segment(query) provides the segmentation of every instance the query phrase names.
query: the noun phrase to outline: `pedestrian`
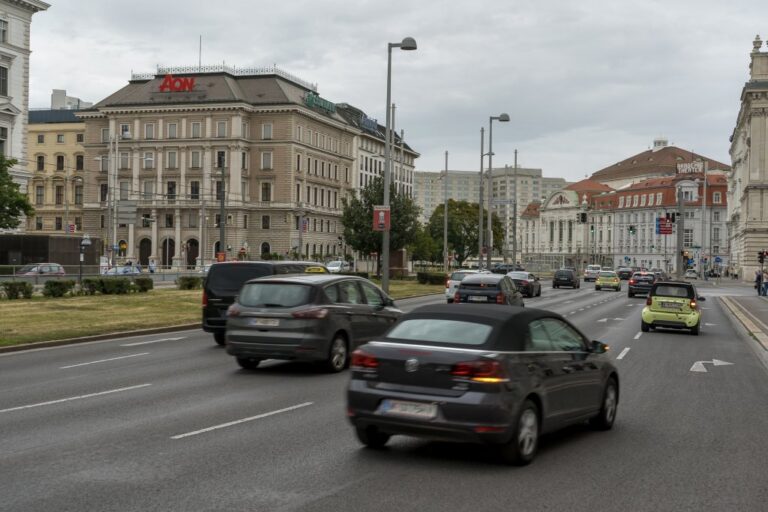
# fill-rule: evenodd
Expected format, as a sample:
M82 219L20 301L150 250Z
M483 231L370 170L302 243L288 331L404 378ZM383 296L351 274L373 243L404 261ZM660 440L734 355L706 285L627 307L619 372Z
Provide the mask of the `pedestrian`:
M141 273L142 271L142 267L140 261L137 261L136 265L136 269L138 273Z
M156 264L154 259L150 259L148 267L150 273L154 273L155 272Z
M755 286L754 286L757 291L758 296L762 295L762 287L763 275L762 271L758 270L755 273Z
M762 296L768 296L768 271L763 271L762 276Z

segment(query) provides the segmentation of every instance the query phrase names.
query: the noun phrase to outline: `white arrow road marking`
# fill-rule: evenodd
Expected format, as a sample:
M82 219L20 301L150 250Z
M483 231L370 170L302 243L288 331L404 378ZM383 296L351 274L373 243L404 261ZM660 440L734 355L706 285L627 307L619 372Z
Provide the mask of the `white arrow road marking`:
M643 332L638 332L634 337L635 340L639 339L641 337L642 333Z
M0 413L8 412L42 406L55 404L70 401L94 397L136 389L151 386L148 382L147 384L143 384L100 392L66 398L51 401L28 405L4 409L0 409Z
M614 321L620 321L624 320L624 318L613 318Z
M134 354L107 359L94 361L72 365L61 367L59 369L65 369L77 367L94 364L118 360L140 356L147 355L150 353L137 353L139 354Z
M716 326L719 324L710 323L706 323L703 325L708 326Z
M619 360L623 359L626 354L630 351L630 347L625 347L619 355L618 357L617 355L617 360Z
M715 359L711 361L698 361L694 363L690 369L691 372L702 372L706 373L708 372L704 364L712 364L715 366L733 365L734 363L727 362Z
M608 319L607 318L603 318L596 321L596 322L600 323L604 323L607 322Z
M129 347L141 345L150 344L168 341L175 341L187 338L183 336L181 337L177 337L165 338L154 340L145 341L125 344L119 346L125 347Z
M204 433L215 430L232 426L246 422L251 421L286 412L305 407L313 404L313 402L306 402L281 409L242 419L218 425L195 431L173 436L170 438L175 440Z

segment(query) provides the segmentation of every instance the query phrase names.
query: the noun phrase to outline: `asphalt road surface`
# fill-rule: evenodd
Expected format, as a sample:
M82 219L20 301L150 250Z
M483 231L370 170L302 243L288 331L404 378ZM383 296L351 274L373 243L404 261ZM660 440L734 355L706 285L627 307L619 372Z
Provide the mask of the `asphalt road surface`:
M480 510L559 511L768 511L768 372L757 356L752 342L734 328L716 296L729 290L702 288L705 323L701 337L673 331L641 333L639 315L645 299L609 291L554 289L545 284L542 297L526 299L526 307L541 307L562 313L592 338L607 342L619 368L622 388L617 420L612 432L594 432L584 425L544 438L534 464L520 469L499 464L490 447L394 437L384 451L365 450L359 445L345 416L344 391L348 374L326 375L306 364L267 361L258 371L243 371L208 335L197 330L98 342L0 355L0 511L476 511ZM397 301L404 311L422 304L442 302L442 296ZM704 361L706 372L690 371L697 361ZM732 364L712 365L714 359Z

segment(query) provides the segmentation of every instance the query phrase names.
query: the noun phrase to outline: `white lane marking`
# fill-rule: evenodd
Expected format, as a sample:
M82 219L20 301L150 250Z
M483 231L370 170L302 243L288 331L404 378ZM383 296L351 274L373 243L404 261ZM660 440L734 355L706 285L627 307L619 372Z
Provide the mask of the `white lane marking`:
M619 360L623 359L626 354L630 351L630 347L625 347L619 355L618 357L617 355L617 360Z
M4 409L0 409L0 413L8 412L54 404L71 401L88 398L110 394L126 391L137 389L152 385L149 383L144 384L110 390L67 398L45 402Z
M66 366L60 367L60 369L65 369L77 367L94 364L118 360L140 356L147 355L150 353L137 353L139 354L134 354L112 358L82 363Z
M584 311L584 308L582 308L577 311Z
M574 302L574 300L567 300L569 301L565 301L564 304L566 304Z
M631 307L635 305L636 304L627 304L626 307Z
M187 338L183 336L181 337L175 337L165 338L154 340L145 341L126 344L119 345L125 347L131 347L141 345L150 344L168 341L175 341Z
M246 422L255 420L282 413L305 407L313 404L313 402L304 402L306 403L299 404L285 408L238 420L218 425L195 431L177 435L170 438L176 440L204 433L215 430L232 426Z
M607 318L603 318L596 321L596 322L600 323L604 323L607 322L608 319Z
M569 312L569 315L572 315L576 313L576 311L573 311Z
M704 323L705 326L716 326L719 324L709 323Z
M641 337L642 333L643 332L638 332L634 337L635 340L639 339Z

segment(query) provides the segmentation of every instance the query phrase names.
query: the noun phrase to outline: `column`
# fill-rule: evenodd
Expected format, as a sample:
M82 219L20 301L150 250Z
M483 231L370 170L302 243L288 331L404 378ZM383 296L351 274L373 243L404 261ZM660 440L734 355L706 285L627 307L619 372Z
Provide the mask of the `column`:
M137 258L138 253L135 249L135 224L128 224L128 246L126 255L127 259L135 262Z
M183 242L181 236L181 212L179 208L176 208L174 212L174 225L175 231L174 235L175 243L175 248L172 262L173 268L179 269L183 264L181 254L182 256Z
M150 259L154 259L159 266L159 248L158 227L159 221L157 209L153 208L151 211L151 217L154 221L151 223L152 227L151 242Z
M177 191L177 198L183 200L187 197L186 190L186 163L187 159L188 147L183 146L179 148L179 158L180 178ZM186 204L183 201L182 204Z
M241 178L241 159L240 152L236 146L230 146L228 154L228 164L229 178L227 188L227 198L229 204L233 204L233 201L240 202L242 197Z

